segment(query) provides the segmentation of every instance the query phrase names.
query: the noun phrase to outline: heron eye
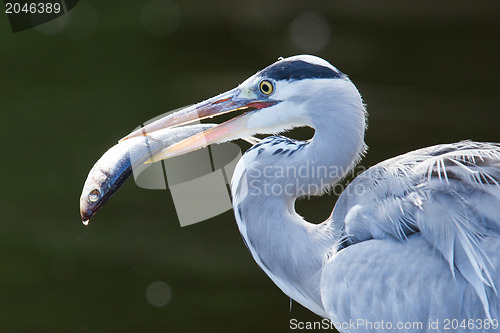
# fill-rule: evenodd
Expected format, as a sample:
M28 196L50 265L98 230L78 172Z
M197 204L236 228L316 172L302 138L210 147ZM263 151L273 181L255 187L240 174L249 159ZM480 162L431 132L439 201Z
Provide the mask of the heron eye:
M270 81L266 80L264 80L260 82L259 86L260 90L263 94L268 95L272 94L274 89L273 85Z
M97 189L95 189L91 191L88 197L88 200L92 203L96 202L99 198L99 190Z

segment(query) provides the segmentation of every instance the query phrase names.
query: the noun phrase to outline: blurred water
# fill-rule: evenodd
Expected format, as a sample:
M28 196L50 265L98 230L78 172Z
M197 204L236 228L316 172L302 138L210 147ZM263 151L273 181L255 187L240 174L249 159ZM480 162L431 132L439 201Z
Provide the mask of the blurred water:
M413 2L399 1L302 2L298 1L164 2L178 11L165 16L175 22L147 21L158 1L119 2L81 1L65 22L12 34L5 16L0 19L0 39L2 134L3 149L0 238L0 259L2 270L0 281L0 332L127 332L146 331L289 332L289 319L318 320L315 316L295 303L289 313L289 301L254 263L240 238L231 212L186 228L179 228L171 198L167 191L147 191L129 181L86 228L79 221L78 201L83 181L94 162L114 143L138 125L160 113L205 99L232 87L281 56L311 52L330 61L353 79L366 101L370 115L366 140L371 149L362 164L369 166L394 155L428 145L465 139L499 141L497 96L499 89L498 1ZM329 216L334 197L299 203L299 210L314 222ZM147 296L152 285L165 295L152 301ZM307 36L327 29L316 42Z

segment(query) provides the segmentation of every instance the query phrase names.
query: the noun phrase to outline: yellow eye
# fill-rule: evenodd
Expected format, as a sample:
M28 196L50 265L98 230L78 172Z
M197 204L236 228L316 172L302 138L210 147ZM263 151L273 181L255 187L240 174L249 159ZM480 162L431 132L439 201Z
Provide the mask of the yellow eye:
M259 87L260 90L263 94L268 95L272 94L274 90L273 84L269 81L268 80L264 80L260 82Z

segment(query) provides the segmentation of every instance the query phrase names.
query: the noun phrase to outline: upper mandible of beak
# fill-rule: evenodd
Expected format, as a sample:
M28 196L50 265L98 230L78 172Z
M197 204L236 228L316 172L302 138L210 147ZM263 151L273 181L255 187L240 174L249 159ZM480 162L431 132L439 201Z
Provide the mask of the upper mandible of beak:
M164 117L154 122L131 133L119 141L126 140L133 137L148 135L161 129L174 127L184 125L196 121L235 111L248 109L253 110L265 108L274 105L280 101L264 100L260 100L256 98L246 98L240 96L240 88L236 88L229 91ZM249 131L246 126L249 115L245 113L209 130L205 131L181 141L173 145L153 156L148 162L152 162L179 155L204 147L212 143L219 143L243 137L250 136Z

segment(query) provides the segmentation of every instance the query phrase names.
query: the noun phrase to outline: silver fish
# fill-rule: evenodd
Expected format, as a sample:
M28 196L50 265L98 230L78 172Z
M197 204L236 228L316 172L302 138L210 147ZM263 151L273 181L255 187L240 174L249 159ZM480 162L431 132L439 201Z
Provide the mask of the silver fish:
M118 143L103 154L101 158L97 161L90 171L84 184L83 190L80 199L80 211L83 223L87 225L90 219L110 198L124 183L132 174L134 168L143 164L154 156L154 154L167 147L215 126L217 124L198 124L167 129L156 132L152 135L135 137Z

